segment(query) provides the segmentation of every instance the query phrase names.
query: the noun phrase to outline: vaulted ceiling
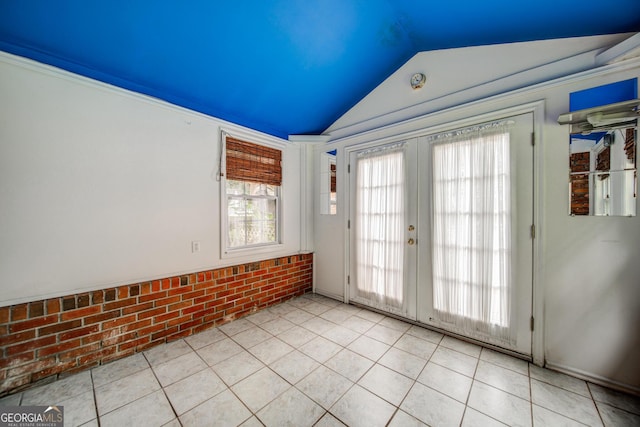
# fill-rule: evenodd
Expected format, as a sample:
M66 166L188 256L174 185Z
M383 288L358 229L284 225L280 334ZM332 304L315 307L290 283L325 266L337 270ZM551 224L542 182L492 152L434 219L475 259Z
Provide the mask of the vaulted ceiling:
M1 0L0 5L0 50L19 55L280 137L292 134L317 134L322 132L418 52L452 48L640 31L640 0L538 0L534 2L495 0L418 1L414 0L109 0Z

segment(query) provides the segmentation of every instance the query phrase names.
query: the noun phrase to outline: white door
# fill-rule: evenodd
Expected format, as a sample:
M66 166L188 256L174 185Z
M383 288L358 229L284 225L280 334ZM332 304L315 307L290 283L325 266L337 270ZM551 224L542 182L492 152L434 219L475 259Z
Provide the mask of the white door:
M531 226L533 222L533 149L531 142L533 123L532 113L435 136L428 136L352 152L349 156L350 182L350 240L349 299L353 301L527 355L531 355L532 249Z
M526 355L531 355L531 336L533 243L531 229L533 222L533 116L529 113L445 135L422 138L419 143L419 226L421 237L418 255L418 321Z
M349 300L412 319L416 318L416 244L416 188L415 184L416 170L416 139L363 149L350 154L350 251Z

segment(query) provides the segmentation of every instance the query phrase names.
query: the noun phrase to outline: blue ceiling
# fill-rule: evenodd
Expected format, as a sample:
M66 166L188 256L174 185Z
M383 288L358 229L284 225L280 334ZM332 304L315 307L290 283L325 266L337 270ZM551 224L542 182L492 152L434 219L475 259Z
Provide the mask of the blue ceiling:
M492 44L640 31L640 0L538 0L534 2L495 0L418 1L412 0L89 0L0 0L0 50L26 57L280 137L292 134L319 134L419 51Z

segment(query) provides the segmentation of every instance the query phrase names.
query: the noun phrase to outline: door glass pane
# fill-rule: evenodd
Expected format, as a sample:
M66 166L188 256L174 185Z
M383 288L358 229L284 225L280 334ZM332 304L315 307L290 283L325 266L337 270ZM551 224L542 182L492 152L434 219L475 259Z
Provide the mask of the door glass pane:
M362 155L357 159L356 193L356 284L358 296L382 306L401 307L403 303L404 275L404 233L405 211L405 169L404 152L401 147Z

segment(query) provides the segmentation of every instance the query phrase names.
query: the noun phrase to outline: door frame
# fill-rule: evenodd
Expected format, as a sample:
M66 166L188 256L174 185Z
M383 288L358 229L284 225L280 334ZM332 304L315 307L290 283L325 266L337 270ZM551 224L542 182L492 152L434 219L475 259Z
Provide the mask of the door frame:
M535 228L535 236L533 240L532 279L532 315L534 327L532 333L531 357L534 363L539 366L543 366L545 361L544 346L544 319L543 315L544 293L540 281L540 277L544 277L544 267L541 263L543 245L541 220L543 216L540 200L542 200L544 184L542 170L543 149L542 145L545 114L545 100L531 102L450 121L445 120L448 114L460 110L456 108L442 112L443 119L437 124L376 139L373 132L369 135L373 138L365 142L347 145L341 150L346 168L350 168L351 153L375 146L397 142L431 134L444 132L481 123L532 112L533 118L533 129L534 135L532 139L533 149L533 220ZM342 216L345 231L344 288L344 302L348 304L350 296L349 277L351 269L351 233L349 229L350 213ZM348 184L344 186L344 206L349 206L351 202L351 195L353 191L349 174L345 173L344 178ZM401 126L406 125L413 127L417 118L397 125ZM420 322L422 326L429 327Z

